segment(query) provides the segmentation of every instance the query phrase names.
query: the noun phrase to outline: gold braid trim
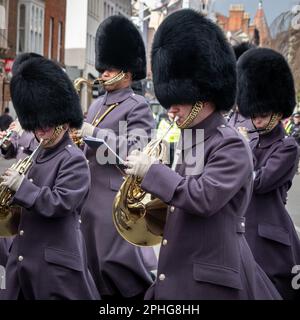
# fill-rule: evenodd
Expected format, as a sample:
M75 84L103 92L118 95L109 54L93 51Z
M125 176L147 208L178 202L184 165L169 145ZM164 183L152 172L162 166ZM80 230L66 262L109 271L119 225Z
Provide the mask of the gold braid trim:
M202 102L196 102L194 106L192 108L189 114L182 124L178 125L180 124L176 123L179 128L182 129L188 128L190 125L194 120L199 113L203 108L203 106L204 106Z
M268 133L273 130L277 123L278 118L280 117L279 114L275 113L273 113L271 118L267 126L263 131L259 132L259 134L263 135Z
M96 84L98 83L103 86L107 86L112 85L120 81L125 77L125 73L122 71L120 71L117 75L108 80L105 81L100 78L97 78L94 82L94 84Z
M91 124L95 127L97 127L102 120L115 108L119 105L119 103L115 103L115 104L110 105L108 109L98 118L99 112L101 111L100 109L94 118Z
M64 129L62 125L58 125L60 126L56 126L52 135L49 139L44 139L41 144L42 144L43 147L46 147L54 142L56 139Z

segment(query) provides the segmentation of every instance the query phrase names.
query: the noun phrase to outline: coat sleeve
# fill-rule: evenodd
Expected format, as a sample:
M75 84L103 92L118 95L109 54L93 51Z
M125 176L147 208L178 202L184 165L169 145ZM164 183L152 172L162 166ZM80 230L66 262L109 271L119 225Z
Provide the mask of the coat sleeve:
M19 189L14 196L14 203L27 209L33 213L41 215L45 217L52 218L61 217L69 214L81 206L88 192L90 184L90 175L87 163L81 155L76 155L69 158L63 162L59 170L53 187L43 186L41 187L36 185L25 177Z
M260 194L267 193L279 187L292 180L295 173L295 169L296 161L298 164L299 158L299 150L297 145L288 138L283 140L283 144L272 153L264 166L260 168L256 168L255 172L254 187L253 192Z
M161 164L153 164L144 178L142 182L142 188L160 199L166 203L182 209L186 212L204 217L208 217L217 212L231 200L235 195L247 182L252 183L252 165L250 157L245 148L244 142L239 138L231 138L229 139L223 139L219 145L212 151L204 167L203 173L197 178L190 176L183 177L166 166Z
M129 112L127 119L127 130L126 134L122 135L116 136L114 132L108 129L95 128L94 131L93 136L104 140L119 154L124 154L119 150L127 150L126 155L129 154L133 150L138 148L142 149L149 141L149 137L151 136L151 130L155 128L155 121L152 114L151 110L146 102L140 102Z
M5 159L11 159L16 157L18 148L18 141L19 137L17 133L15 131L11 137L10 142L11 142L8 148L7 149L1 148L1 153Z

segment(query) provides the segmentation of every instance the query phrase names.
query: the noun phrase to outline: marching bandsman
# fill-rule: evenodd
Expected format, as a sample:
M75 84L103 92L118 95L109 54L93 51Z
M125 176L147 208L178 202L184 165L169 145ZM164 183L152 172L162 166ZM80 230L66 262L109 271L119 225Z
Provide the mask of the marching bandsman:
M300 264L300 243L293 223L285 207L287 202L287 193L290 188L297 169L299 153L297 144L293 138L285 136L285 132L281 120L290 116L296 104L293 76L287 63L282 55L270 49L261 48L247 51L238 62L238 92L237 103L242 114L246 117L251 117L253 124L259 133L258 137L249 142L254 156L254 182L252 199L246 213L247 226L246 231L246 237L256 260L273 282L283 298L288 299L295 297L297 291L293 290L291 282L293 277L292 270L293 266Z
M140 144L140 139L133 134L135 129L144 129L146 135L150 137L151 129L155 129L155 123L150 109L144 97L134 93L131 87L132 82L145 78L146 74L146 63L144 43L141 36L133 23L123 16L111 16L101 23L96 33L96 67L104 84L106 93L95 101L91 106L81 132L82 136L92 136L104 139L111 147L118 146L118 150L134 148L136 143ZM90 165L92 187L82 215L82 228L87 244L89 266L101 295L104 299L131 298L142 298L145 292L152 283L151 270L156 269L156 258L152 248L145 248L135 247L125 241L117 232L112 220L112 205L115 197L122 183L122 174L115 165L108 164L100 165L96 158L96 151L86 146L85 153ZM122 121L127 123L127 132L121 134L119 126ZM128 153L121 155L125 159Z
M16 158L17 160L22 159L29 155L34 151L38 144L38 143L33 133L31 132L24 131L17 118L9 127L8 130L12 132L11 136L8 141L1 146L1 153L5 159L9 159ZM13 76L17 72L23 61L25 61L33 58L42 57L42 56L36 53L30 52L29 53L25 53L17 56L13 64L12 71ZM5 130L0 133L0 140L8 133Z
M4 131L0 132L0 140L7 136L9 130L10 131L10 135L8 139L1 145L0 151L4 159L11 159L15 158L17 161L23 159L29 155L34 151L38 144L37 140L32 132L27 132L22 129L20 124L18 120L14 120L9 126L8 131ZM5 266L8 258L10 248L12 243L13 237L7 237L3 238L0 238L0 265ZM17 70L23 61L31 58L38 57L42 57L41 55L34 53L26 53L21 55L17 56L14 62L12 70L12 74L15 74Z
M127 159L127 173L143 178L141 187L169 205L169 213L164 232L159 258L157 279L146 295L147 299L277 299L281 297L271 282L255 261L244 237L245 227L244 215L251 196L253 169L251 151L247 143L234 128L228 125L221 112L229 110L235 102L236 84L236 64L233 52L219 27L195 11L186 8L168 16L159 27L154 38L152 49L152 68L155 94L160 103L172 114L178 117L177 123L181 130L183 161L176 160L175 171L145 154L135 150ZM190 139L185 138L187 127ZM196 155L193 163L191 155Z
M79 217L84 203L88 194L90 183L90 175L87 163L83 153L72 142L69 137L68 128L81 128L83 116L78 96L70 80L60 67L51 61L41 57L35 57L22 62L17 71L12 78L10 88L13 103L21 125L24 130L33 132L39 142L39 146L34 155L32 166L26 174L22 174L15 169L10 168L3 174L1 185L9 188L14 194L12 204L22 208L18 234L14 239L6 267L6 289L2 290L5 299L98 299L99 295L90 273L87 268L87 263L85 245L80 229Z
M243 117L241 113L240 113L237 105L235 106L234 106L230 113L230 116L228 120L228 123L237 129L244 136L250 139L250 137L254 137L256 135L255 133L249 134L248 131L254 129L253 125L250 119L248 118ZM235 52L236 61L247 51L256 47L248 42L244 42L233 46L234 54Z

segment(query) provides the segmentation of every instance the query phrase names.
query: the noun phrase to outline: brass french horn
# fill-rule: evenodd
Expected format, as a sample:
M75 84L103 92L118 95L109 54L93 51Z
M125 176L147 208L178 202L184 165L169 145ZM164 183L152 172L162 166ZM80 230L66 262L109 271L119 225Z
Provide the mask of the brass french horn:
M128 175L125 179L113 202L113 221L118 232L125 240L134 245L139 246L153 246L161 243L165 223L167 215L167 205L159 199L144 191L141 187L142 179L136 176ZM168 152L166 141L163 140L177 119L175 119L161 139L153 140L144 148L143 152L150 156L154 157L159 161L164 162L167 160Z

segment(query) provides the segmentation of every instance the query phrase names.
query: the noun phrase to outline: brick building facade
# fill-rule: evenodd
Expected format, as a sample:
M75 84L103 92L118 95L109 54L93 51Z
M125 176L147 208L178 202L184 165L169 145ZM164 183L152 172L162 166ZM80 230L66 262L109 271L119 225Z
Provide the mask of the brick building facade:
M46 0L45 10L44 37L44 53L45 57L49 58L64 64L64 59L65 37L65 30L66 8L66 0Z
M235 41L248 41L252 42L254 39L255 29L259 32L259 45L264 46L268 44L270 40L270 33L265 14L261 0L258 5L258 9L252 23L251 21L249 13L245 11L244 5L240 4L231 5L229 11L229 15L227 16L217 13L216 16L217 23L220 25L226 34L231 34Z
M0 0L1 11L6 13L1 15L0 38L0 112L9 105L10 101L8 86L11 75L11 66L17 54L27 52L35 52L64 65L65 32L66 10L66 0ZM5 20L1 16L5 16Z

